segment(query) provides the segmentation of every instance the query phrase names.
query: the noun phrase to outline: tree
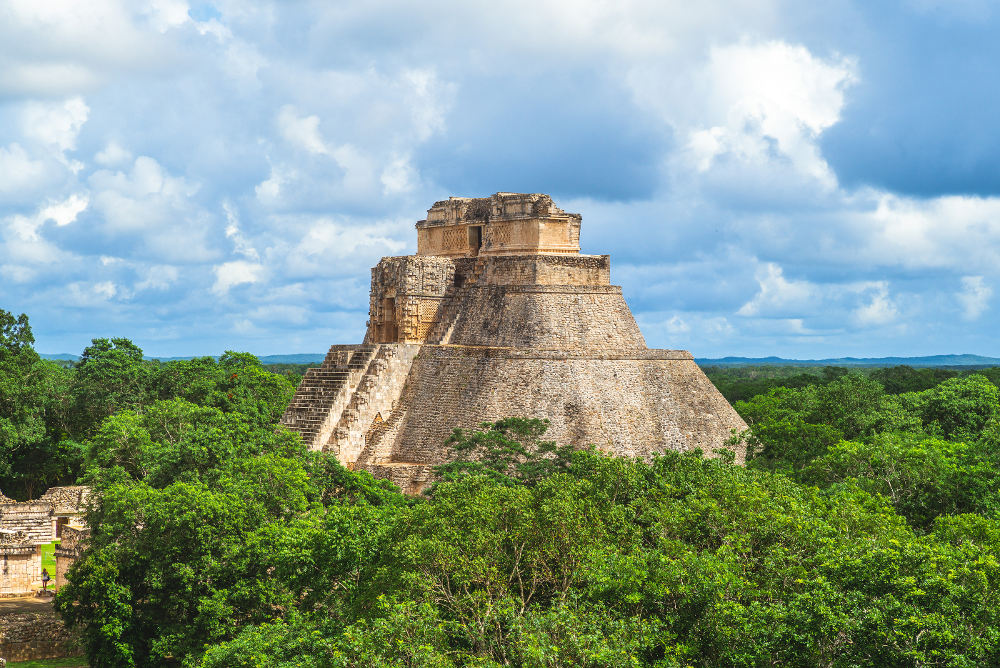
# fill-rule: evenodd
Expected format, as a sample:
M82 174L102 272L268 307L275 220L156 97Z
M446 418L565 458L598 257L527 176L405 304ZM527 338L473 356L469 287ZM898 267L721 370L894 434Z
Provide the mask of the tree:
M26 315L22 314L16 318L7 311L0 310L0 490L13 497L23 499L32 498L52 484L60 482L71 482L79 465L80 451L74 442L61 443L64 414L62 407L67 390L67 374L55 364L41 359L32 347L34 338Z
M549 427L548 420L520 418L508 418L492 423L486 422L470 432L457 428L444 444L454 452L451 461L435 468L436 473L445 481L457 479L464 476L486 476L498 484L533 484L557 471L565 469L573 450L570 446L557 446L554 442L540 440Z
M926 398L923 407L923 419L928 428L948 438L967 439L977 437L989 421L1000 416L1000 390L984 376L976 374L969 376L949 379L926 392Z
M85 349L76 368L71 391L73 399L72 436L79 438L90 436L102 420L120 410L131 409L140 410L152 400L151 386L156 364L144 360L142 350L130 340L122 338L106 339L107 338L92 339L92 344Z
M242 484L225 477L211 487L202 483L175 482L160 490L141 484L102 487L97 508L87 519L93 531L87 551L72 568L68 584L59 590L55 605L69 625L79 627L91 666L151 666L175 663L204 651L204 645L231 638L242 624L267 621L295 602L287 588L267 575L273 566L270 525L288 516L272 514L268 504L274 494L294 501L294 509L300 512L306 507L301 472L272 460L261 464L270 467L265 486Z

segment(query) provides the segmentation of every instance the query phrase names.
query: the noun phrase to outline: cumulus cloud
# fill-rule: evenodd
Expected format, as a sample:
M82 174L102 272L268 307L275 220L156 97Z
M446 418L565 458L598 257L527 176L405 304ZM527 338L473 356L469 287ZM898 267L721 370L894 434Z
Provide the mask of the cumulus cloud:
M277 125L280 133L285 140L295 147L311 153L322 155L330 155L332 151L326 144L319 132L319 117L315 115L300 117L294 107L286 104L279 112L277 118Z
M359 340L364 328L369 268L382 256L413 251L413 223L438 198L512 190L551 192L564 208L584 214L584 250L613 255L613 280L622 284L652 346L693 347L698 354L873 354L877 338L894 352L943 352L1000 324L990 305L1000 266L999 132L989 115L1000 95L991 78L925 66L931 56L951 62L964 50L1000 56L1000 48L978 41L1000 18L974 1L959 4L914 0L893 11L852 0L804 9L783 0L748 0L580 2L504 0L487 5L391 0L378 6L249 2L11 0L0 5L0 42L7 47L0 85L0 273L13 307L30 312L43 349L76 349L90 339L95 320L149 338L162 354L205 353L245 345L261 352L323 349L332 342ZM835 29L845 11L863 26L849 32ZM78 322L64 314L63 299L78 300ZM986 25L973 31L969 15Z
M986 284L983 276L966 276L961 278L962 290L956 295L963 308L963 316L966 321L976 321L988 307L989 301L993 294L993 289Z
M218 295L225 295L232 288L239 285L256 283L261 279L264 269L262 265L240 260L222 263L214 268L216 279L211 291Z
M782 268L773 263L767 263L757 274L756 278L759 285L759 291L752 300L741 306L737 313L744 316L769 316L782 315L790 312L797 313L808 306L817 296L817 289L807 281L789 280L784 277Z
M75 221L80 213L88 207L89 199L86 195L74 194L65 200L47 205L39 209L34 215L28 216L15 215L8 220L8 229L25 241L39 240L39 228L47 222L52 221L58 226L65 226Z
M25 105L22 112L22 132L24 136L36 140L44 145L51 146L63 153L76 148L77 137L83 125L87 120L90 110L82 97L77 96L58 103L49 103L33 102Z
M730 156L739 161L764 164L780 159L789 160L796 171L811 176L827 187L835 186L836 181L814 141L825 130L837 122L844 104L846 90L855 80L856 65L851 59L842 58L828 62L815 57L805 47L778 41L758 43L745 41L737 44L712 48L706 65L700 75L706 78L706 93L701 112L688 134L687 149L696 168L703 173L724 156Z
M885 282L878 282L871 287L870 294L870 301L854 310L853 314L855 322L862 327L868 327L884 325L891 323L898 317L899 313L897 308L890 298L889 293L889 285Z
M111 167L115 167L131 161L133 155L115 140L110 140L102 150L95 154L94 161L101 166Z
M14 195L27 189L33 189L36 184L45 177L46 169L45 164L42 160L34 159L19 143L14 143L7 147L0 147L0 194L7 196Z

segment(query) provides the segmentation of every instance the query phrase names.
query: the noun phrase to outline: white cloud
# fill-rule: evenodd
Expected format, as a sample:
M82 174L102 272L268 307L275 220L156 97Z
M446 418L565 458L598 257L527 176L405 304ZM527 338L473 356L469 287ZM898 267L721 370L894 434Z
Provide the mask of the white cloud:
M382 171L380 179L383 187L383 192L388 195L407 192L413 190L418 175L410 162L409 156L393 156L390 162Z
M97 308L106 307L111 300L120 295L119 287L110 281L78 281L67 284L65 293L60 296L60 302L64 305L79 308Z
M699 171L708 171L719 157L728 156L742 162L761 165L789 159L797 171L814 179L825 188L835 187L836 179L815 143L820 134L838 121L845 102L845 89L856 81L855 62L844 58L826 61L814 57L805 47L780 41L756 42L743 41L735 44L712 47L706 67L700 72L702 95L686 105L687 113L695 112L696 116L677 118L679 126L688 128L688 158Z
M691 329L690 325L678 315L674 315L664 324L668 333L672 335L685 334L689 333Z
M141 230L169 224L172 217L188 203L189 198L198 191L198 186L187 182L182 178L169 175L155 158L140 155L134 161L129 172L101 170L94 172L89 179L89 184L94 194L95 206L100 210L107 225L115 231Z
M132 154L115 140L110 140L103 149L94 156L95 162L103 166L110 167L117 167L132 160Z
M856 218L854 223L864 229L865 252L868 258L890 265L926 268L952 268L959 271L971 269L989 271L1000 265L1000 197L949 196L929 199L908 198L886 193L878 193L876 206Z
M59 226L65 226L75 221L78 215L84 211L89 205L89 196L75 194L70 196L67 200L50 205L41 210L40 217L43 220L52 220Z
M393 239L374 226L347 226L328 219L320 219L313 223L290 257L338 259L354 256L362 247L373 247L390 253L402 251L406 245Z
M233 204L228 201L223 201L223 207L227 222L225 233L226 237L232 241L236 253L244 256L253 261L259 261L259 255L257 251L250 243L241 232L237 213Z
M285 140L294 146L311 153L322 155L329 155L333 153L321 136L319 130L319 117L315 115L299 117L295 108L290 105L285 105L279 111L276 122L280 133Z
M988 307L993 291L985 282L983 276L966 276L961 278L962 289L956 296L963 309L964 320L971 321L977 320Z
M75 194L62 201L53 203L42 207L32 216L14 215L8 219L8 229L14 233L16 237L24 241L40 241L39 230L46 222L51 220L58 226L65 226L75 221L78 215L89 206L89 197L84 194Z
M215 267L216 280L211 291L218 295L224 295L232 288L239 285L256 283L260 281L265 270L262 265L240 260L223 263Z
M871 301L858 307L853 313L854 320L860 327L869 327L889 324L896 320L899 314L898 309L889 296L888 282L881 281L871 286L870 295Z
M759 292L736 312L741 316L772 316L799 312L803 309L814 305L814 301L818 294L818 289L807 281L797 280L789 280L784 277L782 268L774 263L767 263L757 272L756 279L759 285Z
M258 200L263 204L267 205L277 203L282 193L282 187L297 177L297 171L272 165L271 166L269 177L255 186L255 193Z
M46 174L46 167L44 161L35 159L27 153L23 147L17 143L13 143L8 148L0 147L0 194L16 194L34 188L37 184Z
M446 115L453 105L454 86L440 80L434 70L426 68L406 70L402 73L402 83L409 89L407 93L407 105L411 111L417 142L425 141L435 134L446 129Z
M177 267L168 265L141 266L140 271L143 277L141 281L135 284L135 291L152 290L165 290L177 283L180 277L180 272Z
M75 149L78 135L83 125L88 119L90 109L81 96L76 96L58 103L31 102L24 105L21 122L23 135L38 141L43 145L52 146L61 153Z
M183 0L150 0L146 11L154 28L162 33L190 21L188 3Z

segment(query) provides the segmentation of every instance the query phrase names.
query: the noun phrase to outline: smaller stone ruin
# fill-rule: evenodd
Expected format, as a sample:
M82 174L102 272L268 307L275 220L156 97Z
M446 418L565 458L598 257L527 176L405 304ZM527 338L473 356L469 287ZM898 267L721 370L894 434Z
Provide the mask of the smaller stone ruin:
M23 595L32 593L35 583L40 580L40 572L41 568L40 555L36 558L37 547L26 532L7 529L0 529L0 597L7 597Z
M69 569L81 556L91 532L89 528L77 528L67 525L63 530L60 544L56 548L54 552L56 564L55 585L56 589L67 583L66 575Z
M17 503L0 492L0 555L3 559L0 574L0 597L26 595L41 587L41 547L57 540L70 540L63 551L62 579L58 576L59 560L57 556L57 574L51 574L56 586L65 582L65 572L80 553L80 536L85 527L83 520L91 488L83 486L52 487L39 499Z

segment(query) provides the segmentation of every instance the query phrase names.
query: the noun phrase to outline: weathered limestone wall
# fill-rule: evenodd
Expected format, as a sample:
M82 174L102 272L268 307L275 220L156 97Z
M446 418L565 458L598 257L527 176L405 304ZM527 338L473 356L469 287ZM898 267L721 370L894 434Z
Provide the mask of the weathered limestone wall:
M17 662L77 656L82 655L82 649L76 635L70 632L61 621L53 616L34 613L16 613L0 615L0 656L10 662Z
M618 286L484 285L477 284L468 290L461 302L455 305L454 322L447 339L439 342L458 345L552 349L646 349L646 344L640 330L626 303Z
M512 416L548 418L551 424L546 437L561 444L590 445L623 456L648 456L657 451L701 449L710 457L730 435L732 429L744 430L745 424L685 351L650 350L590 352L468 348L456 346L424 346L414 364L396 411L395 420L370 458L361 458L357 466L393 480L406 491L417 492L429 479L429 466L443 463L450 453L442 446L454 427L475 428L481 422ZM742 463L746 452L736 451L737 462Z
M610 284L610 257L606 255L601 256L583 255L560 256L556 255L524 255L520 256L490 257L485 258L483 272L478 282L491 285L606 286Z
M90 496L90 488L86 486L56 486L48 489L43 496L38 499L38 503L47 503L52 505L54 514L59 517L80 517L85 513L87 502Z
M320 448L331 436L343 411L364 374L378 346L369 344L356 345L336 345L331 347L321 367L308 369L281 420L281 424L299 433L305 443L316 449Z
M15 545L0 543L0 597L16 596L31 593L34 589L35 583L39 582L41 577L41 560L34 545L24 543Z
M86 542L90 535L90 529L66 526L63 530L62 538L54 553L56 563L55 588L61 587L68 582L66 575L69 569L80 557L85 547Z

